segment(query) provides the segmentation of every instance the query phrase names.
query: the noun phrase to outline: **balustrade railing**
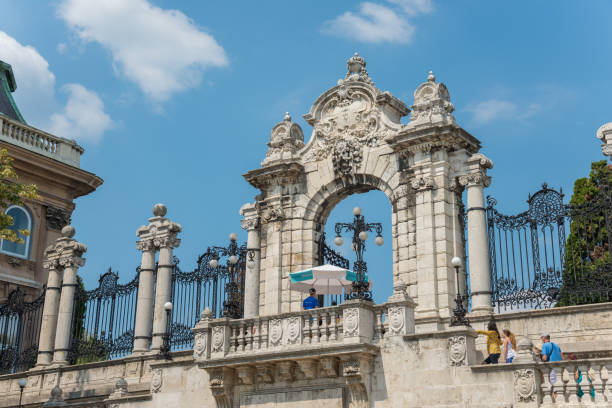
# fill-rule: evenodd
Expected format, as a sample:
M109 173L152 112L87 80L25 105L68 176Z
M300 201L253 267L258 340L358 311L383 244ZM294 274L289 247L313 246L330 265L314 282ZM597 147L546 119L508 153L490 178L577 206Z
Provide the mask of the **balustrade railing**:
M538 369L541 379L540 394L543 407L570 407L579 406L583 407L594 406L606 406L605 401L611 402L612 392L612 383L609 383L609 375L612 370L612 359L606 357L605 359L571 360L539 364Z
M212 319L211 314L203 313L203 319L194 327L195 339L194 352L196 356L205 359L231 358L254 353L279 352L286 350L302 350L317 349L345 344L375 344L389 334L389 323L387 318L390 308L396 307L403 312L396 313L396 317L401 317L404 310L412 304L391 304L373 305L369 302L355 301L348 301L340 305L295 312L282 313L277 315L243 319ZM410 332L411 322L397 319L400 324L394 334L398 335Z
M83 152L83 148L78 145L75 141L55 136L44 132L16 121L4 117L0 117L0 139L46 156L50 157L59 161L76 167L80 167L80 157Z

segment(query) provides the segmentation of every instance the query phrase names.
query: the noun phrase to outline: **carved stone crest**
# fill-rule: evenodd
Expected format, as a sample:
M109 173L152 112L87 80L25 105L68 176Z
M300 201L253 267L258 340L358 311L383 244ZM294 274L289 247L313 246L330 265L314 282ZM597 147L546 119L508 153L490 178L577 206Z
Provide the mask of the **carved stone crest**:
M152 373L151 384L151 389L153 393L156 393L160 391L162 384L162 370L160 369L154 369Z
M434 186L434 181L432 177L428 176L420 176L411 180L411 185L414 190L418 191L422 191L432 189Z
M46 206L46 212L47 228L60 231L66 225L70 224L71 215L69 211L51 206Z
M218 327L213 327L212 334L212 351L214 352L218 352L223 351L224 341L224 327L220 326L216 326Z
M279 319L275 319L270 321L269 328L269 335L270 343L273 345L279 345L281 340L283 331L282 326L282 321Z
M351 308L346 310L345 308L343 318L344 316L344 337L351 337L357 335L358 328L359 322L359 312L357 308Z
M287 342L290 344L295 344L298 340L300 332L301 327L300 318L298 317L292 317L287 320Z
M206 333L198 333L195 338L194 347L194 353L196 357L202 357L205 353L207 346L207 338Z
M449 351L449 362L451 366L460 366L466 364L466 356L467 352L466 341L466 337L462 336L454 336L448 339Z
M522 369L514 371L514 385L516 397L519 402L529 402L535 400L536 386L535 374L533 369Z
M402 333L405 325L405 320L404 311L402 307L390 307L388 312L389 320L389 327L391 334L398 334Z

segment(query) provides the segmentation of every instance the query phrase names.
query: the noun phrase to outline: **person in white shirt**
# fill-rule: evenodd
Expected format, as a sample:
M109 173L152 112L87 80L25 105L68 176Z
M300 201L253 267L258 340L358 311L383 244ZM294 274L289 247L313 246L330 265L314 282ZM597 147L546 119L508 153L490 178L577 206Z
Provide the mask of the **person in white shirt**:
M516 339L515 335L508 329L504 329L502 332L503 347L502 354L506 363L511 363L516 355L515 351L517 346Z

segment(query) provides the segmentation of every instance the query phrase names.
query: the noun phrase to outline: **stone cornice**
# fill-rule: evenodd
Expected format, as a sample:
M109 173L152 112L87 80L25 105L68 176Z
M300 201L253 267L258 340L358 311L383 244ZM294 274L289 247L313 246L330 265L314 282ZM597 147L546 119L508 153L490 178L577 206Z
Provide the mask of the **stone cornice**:
M242 176L253 186L261 190L265 189L271 185L278 185L295 184L304 173L304 168L301 163L291 162L283 162L275 164L247 172L247 173Z
M411 128L405 127L400 131L389 136L384 140L389 144L397 151L407 151L411 152L426 151L430 151L439 149L452 150L465 149L470 152L475 153L480 149L481 145L479 140L457 125L446 125L444 126L427 126L416 128Z
M10 156L15 160L14 165L18 174L25 173L34 178L39 178L50 184L58 184L69 190L74 198L89 194L97 189L104 182L101 178L94 174L81 169L44 156L39 155L35 152L16 146L4 141L0 141L0 147L6 148Z

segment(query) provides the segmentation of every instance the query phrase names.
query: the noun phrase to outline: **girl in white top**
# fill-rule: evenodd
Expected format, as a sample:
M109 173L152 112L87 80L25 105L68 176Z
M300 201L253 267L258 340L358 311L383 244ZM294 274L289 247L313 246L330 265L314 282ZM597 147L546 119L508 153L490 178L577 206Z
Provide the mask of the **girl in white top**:
M506 363L511 363L516 355L515 351L517 346L516 345L516 338L514 334L508 329L504 329L502 332L503 347L502 354Z

